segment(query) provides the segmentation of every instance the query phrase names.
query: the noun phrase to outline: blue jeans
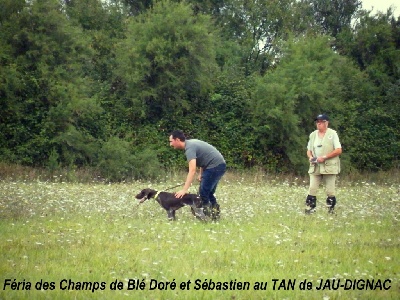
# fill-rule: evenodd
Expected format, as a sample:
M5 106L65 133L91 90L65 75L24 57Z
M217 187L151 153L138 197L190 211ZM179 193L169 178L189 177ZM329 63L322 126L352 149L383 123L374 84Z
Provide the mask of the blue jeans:
M203 206L210 204L214 206L218 203L214 195L219 181L225 173L226 169L226 164L221 164L216 167L209 169L204 170L202 174L201 182L200 187L200 196L203 202Z

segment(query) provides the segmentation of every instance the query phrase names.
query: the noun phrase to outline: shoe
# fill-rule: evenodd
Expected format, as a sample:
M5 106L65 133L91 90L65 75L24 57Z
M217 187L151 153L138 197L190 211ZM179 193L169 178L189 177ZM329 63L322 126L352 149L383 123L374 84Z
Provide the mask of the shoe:
M219 220L220 218L220 208L219 204L215 204L211 206L211 216L212 220Z
M335 207L337 200L336 202L336 198L335 196L331 196L326 199L326 206L329 208L328 213L334 213L334 207Z
M305 211L306 214L311 214L317 211L315 210L317 209L313 208L309 207L311 208L306 208Z
M203 204L203 212L205 216L210 217L212 212L211 209L211 204L209 203L205 204Z

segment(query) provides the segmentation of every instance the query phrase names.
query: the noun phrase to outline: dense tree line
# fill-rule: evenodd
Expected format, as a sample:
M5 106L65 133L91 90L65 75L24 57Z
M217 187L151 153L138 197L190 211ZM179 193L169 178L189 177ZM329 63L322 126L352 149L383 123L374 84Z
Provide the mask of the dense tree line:
M276 1L210 0L108 0L0 0L0 161L56 169L62 167L78 168L83 167L93 168L110 180L153 177L163 169L186 166L183 156L168 147L168 133L174 129L183 129L189 136L206 140L220 149L231 168L261 167L270 172L305 172L307 164L305 154L308 135L314 128L313 117L320 112L327 113L332 117L331 127L338 131L344 151L342 158L345 170L371 171L384 170L398 167L400 144L400 19L391 10L374 14L363 9L359 0L288 0Z

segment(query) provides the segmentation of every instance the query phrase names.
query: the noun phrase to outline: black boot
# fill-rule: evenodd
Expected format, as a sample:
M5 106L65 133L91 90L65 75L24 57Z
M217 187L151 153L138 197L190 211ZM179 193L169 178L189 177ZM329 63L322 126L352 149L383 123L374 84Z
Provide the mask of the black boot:
M208 203L204 203L204 201L202 206L203 208L203 212L205 216L210 217L211 217L212 210L211 209L211 205L208 201Z
M316 196L314 196L308 195L306 199L306 206L309 208L306 208L305 213L311 213L315 212L316 204L317 199Z
M201 206L203 210L203 212L206 217L210 217L211 215L211 204L207 198L203 197L201 197Z
M219 220L220 216L220 208L219 204L216 203L211 206L211 214L212 220Z
M333 213L334 212L334 208L336 204L337 201L335 196L328 196L326 200L326 204L329 208L329 213Z

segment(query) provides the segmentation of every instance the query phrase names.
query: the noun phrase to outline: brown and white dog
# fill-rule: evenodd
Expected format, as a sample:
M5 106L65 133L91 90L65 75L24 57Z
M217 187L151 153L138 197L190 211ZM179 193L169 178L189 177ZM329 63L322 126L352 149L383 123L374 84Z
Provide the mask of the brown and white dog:
M202 220L205 220L206 218L203 211L201 198L195 194L187 194L180 198L176 198L174 193L163 192L159 192L155 190L147 188L149 189L143 189L140 193L135 196L139 201L140 204L147 200L153 198L167 211L168 219L171 220L176 220L175 214L176 210L177 210L184 206L190 206L193 215Z

